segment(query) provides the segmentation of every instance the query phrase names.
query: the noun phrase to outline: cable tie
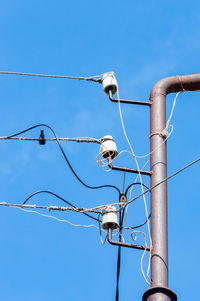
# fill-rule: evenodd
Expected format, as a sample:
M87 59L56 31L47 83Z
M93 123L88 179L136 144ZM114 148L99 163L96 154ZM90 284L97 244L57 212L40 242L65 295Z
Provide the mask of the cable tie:
M156 130L152 132L151 133L149 137L150 138L155 135L158 135L163 138L167 138L168 134L168 132L166 128L162 130Z
M182 92L185 92L186 90L183 86L183 84L181 80L181 78L178 74L177 76L178 80L182 89Z

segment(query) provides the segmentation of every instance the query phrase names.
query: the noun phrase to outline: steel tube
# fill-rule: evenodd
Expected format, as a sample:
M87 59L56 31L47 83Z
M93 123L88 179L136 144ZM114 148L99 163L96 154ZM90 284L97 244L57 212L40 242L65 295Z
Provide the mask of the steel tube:
M150 110L150 148L152 153L151 156L151 187L153 186L167 177L167 158L165 137L158 134L166 128L166 95L173 92L186 91L194 91L200 89L200 74L195 75L169 77L161 80L155 84L151 91L150 98L151 105ZM152 241L151 264L151 271L152 287L146 295L145 300L150 301L173 301L176 296L171 297L171 294L166 293L167 289L159 290L152 290L152 288L161 287L168 288L168 232L167 209L167 182L166 181L151 191L151 231Z

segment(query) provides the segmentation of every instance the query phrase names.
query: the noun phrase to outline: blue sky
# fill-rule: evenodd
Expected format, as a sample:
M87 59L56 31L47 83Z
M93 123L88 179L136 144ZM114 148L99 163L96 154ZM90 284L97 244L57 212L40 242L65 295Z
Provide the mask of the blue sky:
M122 98L148 100L151 87L160 79L169 76L199 73L200 30L199 1L168 1L77 1L8 1L1 2L0 21L0 70L79 76L91 76L113 70L118 80L120 94ZM115 292L116 262L117 248L100 242L99 232L95 229L76 228L44 217L14 209L1 207L0 212L0 268L0 299L5 301L46 300L51 301L60 300L114 300ZM46 123L53 127L59 137L89 136L99 138L111 133L116 142L119 150L129 150L121 127L117 105L110 102L99 84L78 81L10 76L0 75L0 97L1 101L0 122L0 136L8 135L39 123ZM36 190L44 189L53 191L80 207L89 207L117 201L117 195L113 190L91 191L81 186L75 179L66 165L55 143L48 143L44 146L31 142L1 141L0 172L1 189L0 200L7 202L21 202ZM168 187L169 213L169 285L177 294L181 301L197 299L199 280L199 212L200 208L198 188L200 184L198 164L170 181ZM172 121L174 131L168 142L168 175L199 157L199 133L198 126L200 106L199 93L186 92L178 97ZM70 161L81 178L91 185L112 184L122 187L122 174L113 172L106 173L96 165L96 157L99 151L98 145L69 143L62 143ZM120 285L120 300L141 300L142 294L148 287L143 278L140 268L141 252L123 248ZM141 155L149 152L149 108L121 105L128 136L136 154ZM144 201L140 199L128 209L127 225L133 226L145 220ZM90 220L79 214L63 213L55 215L75 223L90 224ZM32 204L55 205L63 205L53 197L42 195L32 200ZM135 168L134 160L128 154L124 154L116 160L117 164ZM170 95L167 100L167 114L169 115L174 96ZM39 137L39 129L26 134L30 137ZM134 176L126 175L126 186L134 181ZM132 191L134 197L140 192L138 188ZM45 136L52 136L45 128ZM150 181L144 177L144 181L148 186ZM130 242L130 236L125 239ZM144 263L146 268L147 258Z

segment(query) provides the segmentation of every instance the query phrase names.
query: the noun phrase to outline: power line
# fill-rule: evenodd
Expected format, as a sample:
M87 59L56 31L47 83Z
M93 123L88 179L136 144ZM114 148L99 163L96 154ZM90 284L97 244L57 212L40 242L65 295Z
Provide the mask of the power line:
M99 227L95 225L92 224L92 225L75 224L74 224L67 220L58 218L55 216L43 214L37 211L33 210L28 210L18 207L20 206L14 207L13 205L13 207L21 210L25 212L38 214L38 215L49 218L53 219L60 222L63 222L75 227L83 227L87 228L94 227L99 230Z
M24 76L41 77L50 78L67 79L82 80L96 82L96 83L102 83L101 75L102 77L103 74L90 77L75 77L71 76L57 75L37 74L32 73L14 72L4 71L0 71L0 74L3 75L17 75Z
M0 206L11 207L19 208L32 209L45 209L49 211L70 211L83 213L86 212L91 212L99 214L101 214L101 211L96 210L92 208L90 209L85 208L69 207L51 206L32 205L22 204L16 204L4 202L0 202Z
M167 177L158 183L153 186L142 193L140 194L136 197L125 204L126 207L128 205L143 195L155 188L161 184L175 176L191 166L199 161L200 161L200 158L198 158L182 168L171 175ZM113 205L117 205L120 203L113 203L115 204L111 204Z
M43 193L46 193L54 196L62 201L67 204L74 208L79 209L76 206L66 200L60 196L52 192L45 190L39 190L41 191L37 191L32 194L27 198L25 200L23 203L24 206L30 199L36 195ZM101 222L101 220L90 215L85 212L80 212L82 213L88 217L98 222Z
M119 188L114 185L105 185L95 186L91 186L87 184L82 180L80 178L75 171L69 161L60 143L56 134L52 128L49 125L45 124L38 124L22 131L5 137L6 138L8 139L22 134L38 127L47 127L53 134L63 155L65 160L67 163L70 169L74 175L81 184L87 188L92 189L110 188L112 188L118 191L119 195L120 193L120 192Z
M81 143L95 143L100 144L102 143L102 139L99 139L87 137L81 138L83 137L77 138L45 138L45 141L58 141L56 140L63 141L69 141ZM35 138L19 137L8 137L4 136L6 137L0 137L0 140L11 140L28 141L40 141L40 139L39 138Z

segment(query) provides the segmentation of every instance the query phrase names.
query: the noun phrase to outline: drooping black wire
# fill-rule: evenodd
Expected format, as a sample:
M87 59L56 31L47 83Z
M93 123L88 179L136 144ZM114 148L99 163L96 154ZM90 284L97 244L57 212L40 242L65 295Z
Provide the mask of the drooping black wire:
M148 222L151 217L151 212L148 217L145 221L146 222L144 222L141 224L133 227L129 227L132 229L136 229L139 228L143 226Z
M45 190L42 190L35 192L32 194L27 198L25 200L23 203L23 205L27 203L28 201L29 200L36 195L42 193L46 193L52 195L61 200L73 208L77 208L77 207L66 200L58 195L52 192ZM96 221L101 222L102 222L102 221L96 218L85 212L80 212L82 213L88 217Z
M45 124L38 124L34 126L22 131L6 137L8 138L8 139L19 135L29 131L38 127L45 127L49 129L53 134L64 157L64 158L68 165L70 169L79 182L84 186L90 189L95 189L108 188L112 188L118 191L119 195L120 194L120 190L114 185L105 185L95 186L91 186L82 181L75 171L74 170L71 165L62 147L60 142L57 137L56 133L54 131L49 125Z
M135 185L141 185L141 184L147 189L149 189L149 187L143 183L139 182L135 182L137 183L133 183L128 186L125 192L125 196L127 196L127 194L130 188ZM130 227L128 228L132 229L136 229L139 228L143 226L148 222L151 217L151 212L148 217L143 223L136 226ZM122 228L123 230L123 225Z
M139 182L135 182L135 183L130 184L127 188L124 194L125 194L126 197L129 190L132 186L138 185L142 185L143 186L147 189L149 189L149 187L143 183Z

